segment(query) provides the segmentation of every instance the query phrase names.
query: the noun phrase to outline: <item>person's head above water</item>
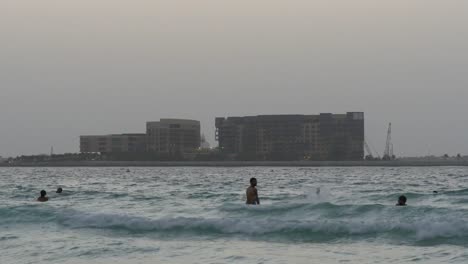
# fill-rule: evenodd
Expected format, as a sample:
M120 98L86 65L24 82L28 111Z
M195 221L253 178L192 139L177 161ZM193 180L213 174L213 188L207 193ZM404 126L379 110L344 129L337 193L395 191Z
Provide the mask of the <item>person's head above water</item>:
M402 195L398 198L398 203L395 205L400 206L406 206L406 202L407 200L406 196Z
M40 193L41 196L37 198L37 201L41 202L45 202L49 200L48 196L47 198L46 195L47 194L45 190L41 190Z
M257 182L256 177L255 179L254 177L250 179L250 182L251 186L255 187L257 184Z
M57 193L62 193L63 189L60 187L59 187L56 192Z

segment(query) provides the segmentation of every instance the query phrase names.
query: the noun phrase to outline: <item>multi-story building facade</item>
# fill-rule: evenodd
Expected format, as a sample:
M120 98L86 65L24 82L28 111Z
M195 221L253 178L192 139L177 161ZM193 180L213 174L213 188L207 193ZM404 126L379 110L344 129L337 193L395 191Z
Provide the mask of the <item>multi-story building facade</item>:
M80 136L80 152L85 153L110 153L133 152L144 152L146 149L146 134L113 134L109 135L98 135Z
M147 131L147 151L162 154L173 154L178 153L180 154L193 152L200 147L201 141L200 126L200 122L195 120L179 119L161 119L160 121L148 122L146 123Z
M216 118L216 139L221 150L225 153L238 155L242 158L262 160L306 159L315 160L359 160L364 158L364 114L360 112L349 112L345 114L336 114L322 113L318 115L267 115L240 117Z
M147 134L122 134L102 135L80 136L80 152L85 153L119 153L132 152L160 154L181 154L192 153L199 148L201 143L200 132L200 122L195 120L177 119L162 119L159 121L151 122L147 122Z

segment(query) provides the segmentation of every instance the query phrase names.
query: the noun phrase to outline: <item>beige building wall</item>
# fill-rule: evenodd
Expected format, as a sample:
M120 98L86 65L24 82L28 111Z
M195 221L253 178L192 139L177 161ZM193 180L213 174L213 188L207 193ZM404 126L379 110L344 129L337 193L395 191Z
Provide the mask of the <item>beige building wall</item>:
M104 153L127 152L141 152L145 151L146 147L146 134L113 134L111 135L89 135L80 137L80 152L85 153Z
M200 122L196 120L178 119L162 119L159 121L147 122L147 151L161 153L190 153L200 148L201 140Z

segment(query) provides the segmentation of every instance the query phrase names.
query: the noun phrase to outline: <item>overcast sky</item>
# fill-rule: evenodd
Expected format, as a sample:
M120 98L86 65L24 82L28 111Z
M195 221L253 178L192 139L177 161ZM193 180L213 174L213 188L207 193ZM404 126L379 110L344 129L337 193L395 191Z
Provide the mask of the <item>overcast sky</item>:
M0 0L0 156L48 153L52 145L56 153L79 151L79 135L136 132L144 133L146 121L169 117L198 119L208 140L214 145L214 117L221 116L268 114L316 114L322 112L343 113L347 111L365 111L366 138L379 152L383 152L388 122L392 122L394 150L397 155L468 154L468 0L390 0L386 1L366 0L290 0L286 1L264 0L147 0Z

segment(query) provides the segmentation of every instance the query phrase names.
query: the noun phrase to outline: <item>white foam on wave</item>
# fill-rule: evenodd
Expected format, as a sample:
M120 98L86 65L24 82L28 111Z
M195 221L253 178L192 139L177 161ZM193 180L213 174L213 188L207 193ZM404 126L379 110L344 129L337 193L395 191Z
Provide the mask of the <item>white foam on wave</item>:
M410 224L409 229L415 231L417 240L422 240L436 238L463 237L468 237L468 225L466 221L460 219L444 221L433 221L430 219L416 223Z
M316 204L321 203L330 202L332 198L332 194L329 188L325 186L319 186L315 187L312 187L308 189L305 193L306 198L305 201L309 203Z
M206 234L223 234L267 235L271 234L288 237L298 235L312 238L323 236L339 238L343 236L380 235L388 234L416 240L423 240L437 238L468 237L468 223L462 219L446 219L430 217L412 222L407 222L403 220L387 219L380 217L369 217L345 219L328 219L296 220L267 217L257 218L191 218L181 217L153 219L128 215L76 213L61 216L61 224L74 228L124 229L133 232L172 232Z

